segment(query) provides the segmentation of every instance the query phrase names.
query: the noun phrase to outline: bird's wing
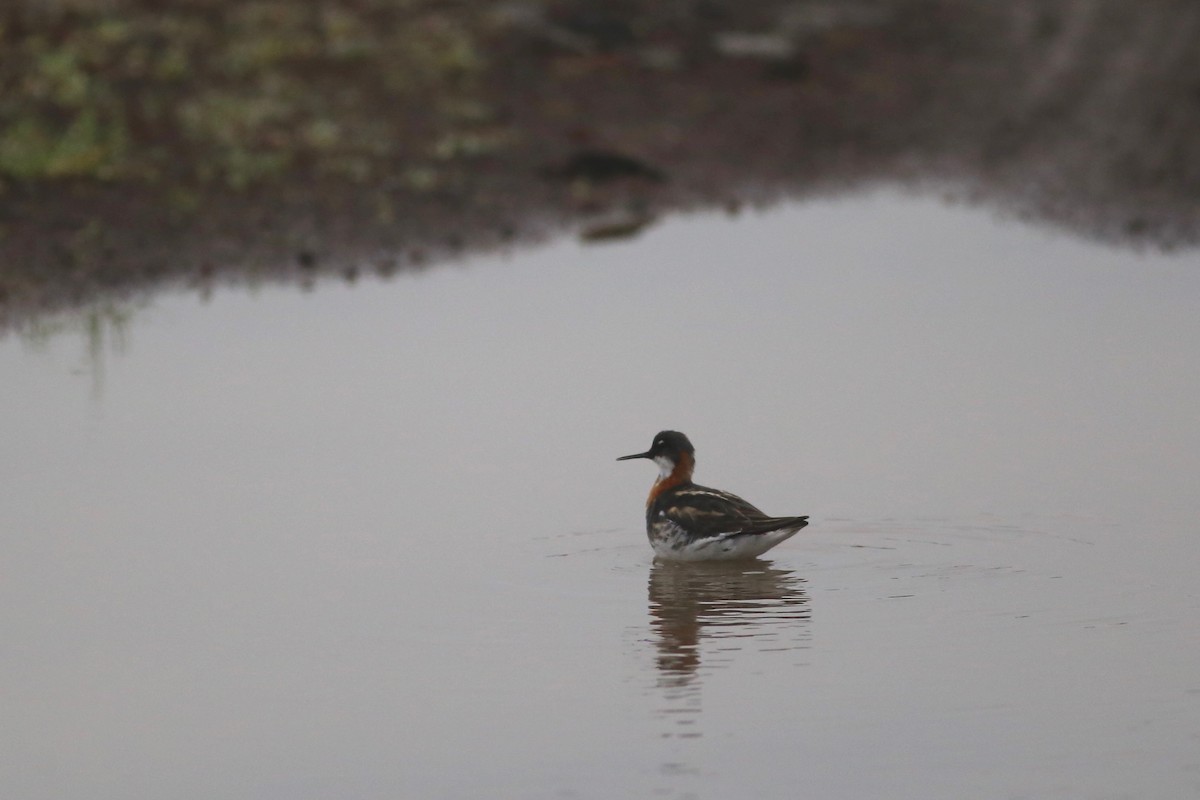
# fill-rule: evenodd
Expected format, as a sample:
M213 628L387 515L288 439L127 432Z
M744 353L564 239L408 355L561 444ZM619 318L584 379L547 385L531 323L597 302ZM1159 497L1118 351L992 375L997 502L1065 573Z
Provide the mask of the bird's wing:
M791 523L801 527L800 522L805 518L771 518L742 498L727 492L696 485L686 485L673 490L660 502L658 513L692 533L697 538L703 538L734 535L760 534L786 527Z

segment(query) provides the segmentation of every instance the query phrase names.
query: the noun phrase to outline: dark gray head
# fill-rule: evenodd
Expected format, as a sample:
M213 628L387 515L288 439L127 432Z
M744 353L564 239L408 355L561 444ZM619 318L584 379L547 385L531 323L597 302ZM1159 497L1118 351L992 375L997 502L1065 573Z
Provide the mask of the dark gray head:
M655 436L650 449L645 452L621 457L616 460L623 460L644 458L654 460L662 465L665 460L673 464L678 463L686 456L688 461L693 461L695 449L686 435L678 431L664 430Z

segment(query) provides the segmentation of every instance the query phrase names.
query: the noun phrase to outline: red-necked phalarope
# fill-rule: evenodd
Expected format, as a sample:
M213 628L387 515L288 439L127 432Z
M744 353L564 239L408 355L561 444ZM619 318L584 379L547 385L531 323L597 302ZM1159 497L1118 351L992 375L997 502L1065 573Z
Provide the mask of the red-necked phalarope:
M674 560L707 560L748 558L760 555L793 535L808 524L806 516L770 517L743 499L730 493L697 485L691 481L695 463L693 446L685 434L675 431L662 431L654 438L651 448L647 452L620 457L616 460L647 458L654 461L661 469L647 499L647 534L657 557Z

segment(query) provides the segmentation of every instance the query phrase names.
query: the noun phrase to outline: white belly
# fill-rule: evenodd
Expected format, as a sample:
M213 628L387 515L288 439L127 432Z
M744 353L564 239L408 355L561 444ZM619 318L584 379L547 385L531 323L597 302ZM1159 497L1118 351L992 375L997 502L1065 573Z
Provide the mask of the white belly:
M760 555L795 534L799 529L785 529L762 534L736 536L720 536L694 539L676 525L659 523L650 539L651 545L657 557L666 560L684 561L745 559Z

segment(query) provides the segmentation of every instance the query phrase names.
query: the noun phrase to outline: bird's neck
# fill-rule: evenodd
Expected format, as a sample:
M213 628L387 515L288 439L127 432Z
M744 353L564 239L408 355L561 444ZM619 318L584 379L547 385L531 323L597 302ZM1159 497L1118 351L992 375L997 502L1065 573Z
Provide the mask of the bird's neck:
M660 474L651 489L647 502L647 506L651 506L660 495L670 489L691 481L695 463L694 457L689 454L682 453L677 460L665 458L656 458L655 461L660 469Z

